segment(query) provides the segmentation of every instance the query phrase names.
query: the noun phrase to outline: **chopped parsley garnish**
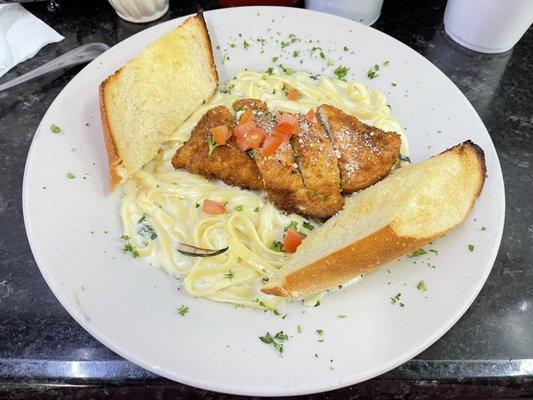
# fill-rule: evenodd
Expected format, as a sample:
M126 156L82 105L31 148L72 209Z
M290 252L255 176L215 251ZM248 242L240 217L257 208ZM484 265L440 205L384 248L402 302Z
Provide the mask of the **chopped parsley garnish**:
M391 61L387 60L383 62L383 66L388 66L390 62Z
M127 235L122 235L121 238L122 239L125 241L125 244L122 250L125 254L126 253L130 252L134 259L135 258L139 257L139 254L136 248L132 245L130 241L130 237Z
M435 249L430 249L429 251L437 255L438 255L438 251Z
M188 313L189 309L189 308L183 305L182 305L178 308L177 312L179 315L184 316Z
M400 152L399 159L402 161L411 163L410 157L402 154Z
M230 280L234 278L234 274L233 271L229 270L231 271L228 271L228 272L224 274L224 278Z
M288 339L288 335L284 334L284 332L283 331L279 331L273 338L269 332L267 332L265 336L260 336L259 339L264 343L273 346L279 354L281 356L283 352L284 348L282 343Z
M335 69L334 73L337 77L337 78L341 80L345 80L345 78L349 69L345 66L340 66Z
M480 230L483 231L485 231L487 228L484 226L482 226Z
M254 210L254 212L259 213L260 211L259 207L256 207Z
M252 159L255 160L255 154L253 149L248 149L250 150L246 150L247 155Z
M342 319L346 318L346 315L337 315L338 318Z
M236 44L235 43L231 43L230 46L231 48L235 48L236 46Z
M391 82L391 86L396 87L397 85L397 83L393 82Z
M269 278L267 277L263 277L262 280L262 282L266 283L269 282Z
M66 177L69 179L74 179L75 177L75 175L73 173L69 172L66 174Z
M322 336L324 335L324 331L321 329L317 329L316 332L318 336Z
M345 51L349 51L349 48L346 46L344 46L343 50Z
M470 244L468 246L469 251L472 252L473 252L475 248L474 245Z
M272 58L272 62L274 63L278 61L279 59L280 58L276 56Z
M317 300L317 301L314 306L315 307L321 306L320 305L320 300Z
M243 211L243 206L244 205L240 204L236 206L235 205L234 210L241 212L239 211Z
M196 208L199 208L200 206L199 202L198 204L197 202L195 205Z
M294 52L293 50L293 57L299 57L300 53L300 52L295 50Z
M284 231L286 232L290 229L297 230L298 228L298 222L293 220L291 220L291 222L285 228L284 226Z
M284 48L288 47L291 43L292 42L286 41L282 41L281 43L281 47Z
M210 135L207 137L208 147L208 155L209 157L217 146L218 148L218 143L217 145L212 135Z
M57 134L61 132L61 128L55 124L51 124L50 127L50 129L53 134Z
M258 305L264 309L262 310L266 313L267 312L271 312L275 315L277 316L281 315L279 311L275 308L269 306L265 303L262 301L258 299L255 299L254 302L258 302Z
M273 67L269 67L268 69L267 67L266 74L268 75L272 75L273 73Z
M418 256L427 254L427 253L423 248L419 248L419 249L415 251L409 255L407 256L411 258L413 257L417 257Z
M401 293L398 293L398 294L390 298L393 305L397 303L395 302L399 302L401 295Z
M311 231L316 227L310 223L306 221L304 221L302 225L304 225L302 226L310 231Z
M423 280L419 282L416 287L417 287L417 289L424 292L427 291L427 287L424 281Z
M368 69L367 76L369 79L373 79L379 76L379 74L377 73L379 70L379 65L375 64L373 68L372 66L369 70Z
M245 49L249 49L250 45L245 39L243 42L243 48Z
M283 252L283 243L279 241L274 241L269 248L274 251L279 252Z
M142 236L147 236L152 240L156 239L157 235L154 231L152 226L146 221L146 217L144 216L137 222L140 226L139 231L138 229L138 234Z
M303 329L301 325L297 325L297 331L298 333L302 333Z
M293 75L295 70L289 67L285 67L281 64L279 64L279 66L286 75Z
M228 53L224 53L222 57L222 64L226 63L225 62L225 61L229 61L230 59Z

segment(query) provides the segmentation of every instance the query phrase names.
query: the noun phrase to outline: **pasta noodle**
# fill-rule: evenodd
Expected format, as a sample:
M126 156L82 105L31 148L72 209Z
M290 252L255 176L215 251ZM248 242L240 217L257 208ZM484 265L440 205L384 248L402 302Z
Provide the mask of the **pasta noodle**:
M227 83L210 101L202 106L182 125L178 128L169 142L163 145L157 157L149 163L126 183L120 211L125 238L135 249L139 256L151 258L171 275L184 280L184 286L191 295L244 306L257 307L277 313L275 308L280 299L262 294L259 289L284 263L289 255L271 248L274 242L283 241L284 228L297 222L300 232L309 233L307 222L316 227L320 225L317 221L309 221L296 214L287 215L266 201L264 193L240 189L181 170L175 170L170 163L177 148L188 139L192 130L207 110L219 105L230 107L234 101L241 98L255 98L264 100L272 110L305 113L310 109L325 103L330 104L370 124L388 131L396 131L402 138L401 153L408 155L407 141L400 126L391 113L384 95L376 91L370 91L361 83L351 83L323 76L315 77L305 72L268 74L246 71ZM177 251L180 242L208 249L221 249L227 247L227 251L213 257L190 257ZM225 203L226 214L214 216L205 214L201 209L204 198ZM286 84L297 89L302 97L297 101L287 101L284 91Z

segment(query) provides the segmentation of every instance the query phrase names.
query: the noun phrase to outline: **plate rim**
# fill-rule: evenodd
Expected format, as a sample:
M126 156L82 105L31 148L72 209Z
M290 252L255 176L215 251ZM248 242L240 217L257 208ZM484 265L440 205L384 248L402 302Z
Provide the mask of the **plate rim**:
M122 348L121 344L116 344L108 340L96 326L88 324L79 311L63 295L59 286L43 266L38 262L34 251L36 239L33 235L29 220L28 199L32 194L28 182L28 170L35 151L35 133L30 145L24 168L22 188L22 206L25 231L33 257L46 283L62 306L76 322L92 336L105 346L125 359L155 374L195 388L236 395L257 396L290 396L314 394L347 387L373 378L400 366L425 350L437 341L455 325L465 314L479 294L492 270L501 245L506 213L505 184L498 154L487 128L470 102L453 81L429 60L412 48L392 36L374 28L346 18L311 10L288 7L266 6L246 6L234 8L252 10L273 9L279 12L288 12L321 14L330 18L344 20L374 31L385 40L392 40L402 47L404 51L414 54L418 61L427 65L443 78L453 89L477 122L484 130L495 154L496 179L502 200L501 222L498 227L495 243L488 258L491 266L485 270L477 286L471 290L468 299L464 302L459 312L424 341L409 351L387 362L358 374L347 380L332 379L325 383L316 383L308 390L301 388L293 389L285 387L280 390L275 387L263 391L248 387L243 389L233 384L223 385L210 383L208 379L199 376L195 379L160 369ZM195 14L189 14L162 22L142 30L115 44L83 68L69 81L52 102L44 114L35 132L39 132L48 113L58 100L62 93L68 89L79 74L98 62L105 54L116 46L144 34L149 30L153 30L162 25L171 25L176 24ZM232 13L233 8L204 11L204 15L208 18L212 14Z

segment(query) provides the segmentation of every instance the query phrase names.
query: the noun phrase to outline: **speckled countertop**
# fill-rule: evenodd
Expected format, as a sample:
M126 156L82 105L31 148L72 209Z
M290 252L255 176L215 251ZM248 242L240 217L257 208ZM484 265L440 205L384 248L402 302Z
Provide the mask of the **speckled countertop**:
M533 161L533 32L532 28L512 51L497 55L478 54L462 48L451 41L442 30L442 18L445 1L424 1L396 2L387 0L381 17L374 27L402 41L426 57L451 78L471 102L487 127L498 152L505 180L507 209L505 228L501 248L491 275L477 299L460 321L440 340L413 360L386 374L364 383L325 394L309 396L313 398L426 398L460 396L464 398L512 398L533 396L533 171L531 165ZM222 399L231 397L188 387L158 377L120 358L89 335L71 318L54 297L38 271L27 241L22 216L21 189L25 161L33 135L42 117L52 101L70 79L80 70L81 66L0 93L0 225L3 231L0 243L0 398L41 398L47 395L68 398L156 398L160 397ZM33 58L13 69L1 81L9 80L81 44L98 41L112 45L151 25L136 25L119 20L105 0L86 2L65 2L60 12L50 14L42 3L26 5L28 9L64 35L65 41L45 47ZM171 1L170 11L159 22L195 12L195 1ZM206 10L214 7L215 1L199 1Z

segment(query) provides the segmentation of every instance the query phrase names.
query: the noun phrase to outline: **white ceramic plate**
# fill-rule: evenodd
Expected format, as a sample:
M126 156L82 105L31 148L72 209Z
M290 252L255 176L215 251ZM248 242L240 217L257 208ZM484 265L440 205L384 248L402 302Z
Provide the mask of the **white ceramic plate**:
M105 77L140 52L142 48L180 23L182 18L147 29L118 44L83 69L56 98L38 128L29 153L24 177L23 204L27 233L35 259L47 283L67 311L92 335L123 357L155 373L186 384L222 392L252 395L294 395L330 390L372 378L403 363L434 343L461 317L477 295L491 270L500 242L504 218L504 195L502 175L493 143L479 117L460 91L434 66L410 48L376 30L342 18L299 9L249 7L205 12L222 83L244 69L265 70L276 55L284 65L330 75L339 64L349 66L348 80L356 79L387 94L393 111L409 137L414 163L470 138L481 146L486 154L488 177L478 202L464 225L432 245L438 252L415 260L406 258L364 278L361 283L324 298L320 307L306 308L297 303L285 308L287 318L190 297L179 289L180 283L152 266L122 253L121 229L118 213L120 193L109 196L107 188L107 168L98 107L98 85ZM282 359L271 347L259 341L258 336L281 330L290 334ZM375 64L381 65L378 78L368 80L366 71ZM281 50L280 41L286 41L291 33L302 39ZM176 313L182 303L191 310L184 318ZM320 46L326 57L325 61L315 50L312 57L307 50ZM51 134L50 125L55 123L63 129L59 135ZM400 292L403 308L389 299ZM425 280L427 293L416 289L418 281ZM317 328L325 330L324 341L318 343ZM300 57L293 57L293 50L300 50ZM304 331L298 335L296 325L301 325ZM244 39L251 45L247 50L243 45ZM257 38L267 39L262 47ZM66 177L69 172L75 175L74 180ZM472 253L468 248L469 244L476 246ZM335 65L326 66L330 57ZM224 52L230 57L222 63Z

